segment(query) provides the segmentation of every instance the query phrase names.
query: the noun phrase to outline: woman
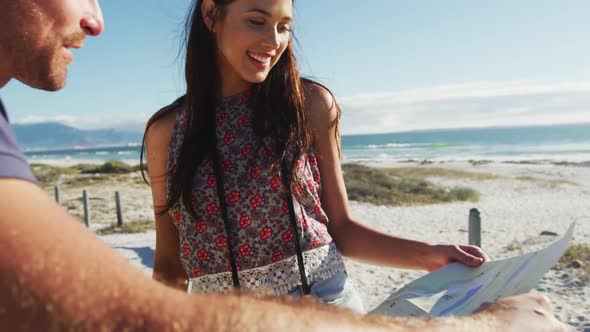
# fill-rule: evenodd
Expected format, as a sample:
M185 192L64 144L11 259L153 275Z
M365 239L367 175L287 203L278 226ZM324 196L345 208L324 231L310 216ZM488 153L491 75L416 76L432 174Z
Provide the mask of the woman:
M341 254L374 263L397 267L434 270L456 260L476 267L488 258L479 248L470 246L435 245L399 238L372 230L351 218L341 170L338 126L340 111L331 93L325 87L299 77L291 46L292 0L197 0L189 21L186 54L186 95L155 114L147 124L145 144L156 217L156 250L154 264L154 278L179 287L188 287L191 292L224 292L234 287L272 294L311 294L322 302L333 303L359 311L363 310L358 294L347 278Z

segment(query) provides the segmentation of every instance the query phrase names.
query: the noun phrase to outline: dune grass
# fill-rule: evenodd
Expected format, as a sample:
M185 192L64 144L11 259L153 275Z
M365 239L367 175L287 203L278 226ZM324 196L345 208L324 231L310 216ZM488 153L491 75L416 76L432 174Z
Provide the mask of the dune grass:
M137 168L129 165L123 162L116 160L107 160L104 164L92 167L85 166L79 170L81 174L126 174L137 170Z
M439 169L425 168L417 171L413 168L377 168L354 164L346 164L342 166L349 199L379 205L395 205L399 206L444 203L456 201L470 201L474 202L479 200L479 193L473 189L461 187L448 189L436 185L423 178L435 175ZM457 177L460 172L456 173L452 171L447 173ZM439 173L444 173L449 170L441 169Z
M562 257L561 257L556 266L558 268L575 268L578 276L580 280L587 284L590 282L590 245L586 244L572 244L566 251Z
M51 186L57 184L61 184L73 187L82 187L106 183L110 181L116 181L128 174L134 173L139 171L139 165L135 166L131 166L120 161L116 160L109 160L101 165L85 164L79 164L74 166L66 167L53 166L44 164L31 164L31 168L33 173L40 182L43 187Z
M73 176L79 174L79 171L72 167L67 168L42 164L38 164L34 163L30 165L33 173L42 185L47 185L59 182L62 177Z

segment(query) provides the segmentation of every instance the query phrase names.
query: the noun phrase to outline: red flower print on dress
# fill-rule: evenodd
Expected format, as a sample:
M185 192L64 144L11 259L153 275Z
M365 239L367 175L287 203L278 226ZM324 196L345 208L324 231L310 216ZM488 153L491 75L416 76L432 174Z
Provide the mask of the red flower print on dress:
M197 267L196 266L193 270L193 273L194 277L200 277L201 275L201 270Z
M310 192L311 191L313 192L315 185L313 182L314 181L308 180L307 182L307 186Z
M239 252L241 256L250 256L250 255L252 251L250 244L245 244L239 247Z
M222 236L218 236L215 240L215 243L218 248L224 248L228 246L228 239L226 236L220 235Z
M316 239L312 242L311 247L311 249L314 249L318 247L320 243L320 241Z
M252 222L251 218L247 215L242 215L239 220L239 224L241 228L247 228Z
M216 187L216 177L214 175L210 175L207 180L207 183L210 188L212 188Z
M232 170L233 165L231 161L232 160L227 160L222 163L222 169L226 172L228 172Z
M264 226L260 232L259 231L259 236L262 241L266 240L272 236L272 228L267 226Z
M239 272L241 269L241 268L240 264L236 262L236 267ZM228 266L228 271L230 271L231 273L232 269L231 262Z
M229 116L229 114L225 112L224 112L220 114L219 115L217 118L217 124L221 124L228 120Z
M315 182L319 184L321 181L320 174L318 172L314 172L313 174L313 178Z
M285 214L290 214L289 207L287 202L283 202L282 207L282 212Z
M270 147L266 147L262 152L261 154L263 158L269 158L272 154L272 149Z
M272 254L272 262L275 263L282 260L284 257L282 251L277 251Z
M252 179L256 179L261 173L261 168L258 166L254 166L256 167L253 167L250 173L251 180Z
M317 214L321 214L322 210L321 206L318 204L316 205L315 205L314 209L314 213Z
M227 198L230 203L235 203L239 201L240 199L240 192L237 191L233 191L229 193Z
M306 218L305 217L304 215L302 221L303 222L301 222L303 230L307 230L309 226Z
M227 133L224 137L224 141L225 145L229 145L235 142L236 138L234 134L232 133Z
M314 156L309 156L309 163L311 167L317 168L318 166L317 162L317 158Z
M277 176L276 176L272 178L270 182L270 185L273 190L275 190L281 187L282 186L282 182L281 177Z
M190 251L190 246L188 244L184 244L182 248L182 252L183 256L187 257L188 256L190 255L191 249Z
M261 206L262 204L262 198L260 194L257 194L251 198L250 201L250 206L253 208L257 208Z
M253 145L249 143L248 143L244 145L241 151L241 156L245 158L246 157L250 154L253 148Z
M292 230L288 230L282 234L282 238L285 243L290 242L293 240L294 236Z
M319 221L320 221L320 223L324 224L328 223L328 219L325 217L321 217Z
M207 224L203 221L198 221L196 224L195 228L196 232L200 234L204 232L207 228Z
M175 213L174 211L173 217L178 223L182 224L183 222L183 216L181 212L180 211L176 211Z
M197 256L200 261L207 261L209 257L210 254L209 253L206 249L202 249L198 251Z
M238 119L238 126L241 128L246 127L248 124L248 117L246 114Z
M219 213L220 209L217 203L213 202L211 203L209 203L206 207L206 212L210 215L215 215Z

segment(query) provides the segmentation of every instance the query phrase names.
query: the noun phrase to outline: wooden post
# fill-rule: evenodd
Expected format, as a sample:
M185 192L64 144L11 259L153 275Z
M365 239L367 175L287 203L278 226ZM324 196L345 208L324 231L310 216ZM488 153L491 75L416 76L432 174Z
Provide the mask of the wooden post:
M83 190L83 198L84 218L84 222L87 228L88 226L89 228L90 218L89 207L89 203L88 194L86 190Z
M468 244L477 246L481 248L481 220L480 213L477 208L470 209L469 218L469 233Z
M55 185L54 188L54 194L56 203L58 203L59 205L60 199L60 190L58 185Z
M122 226L123 222L122 209L121 211L120 195L118 191L116 192L115 193L116 212L117 214L117 224L118 226Z

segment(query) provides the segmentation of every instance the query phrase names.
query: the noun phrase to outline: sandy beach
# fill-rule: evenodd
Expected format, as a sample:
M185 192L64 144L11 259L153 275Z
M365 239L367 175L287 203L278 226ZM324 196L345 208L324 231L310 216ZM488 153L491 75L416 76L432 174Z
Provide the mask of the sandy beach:
M590 167L561 166L549 164L487 163L476 165L466 162L445 162L432 164L427 167L440 167L494 175L488 179L433 177L427 179L445 187L463 186L475 189L480 195L480 201L451 203L421 206L376 206L368 203L350 202L353 216L358 220L384 232L434 243L467 243L468 215L470 209L476 208L481 212L482 226L482 248L494 259L506 258L537 249L558 238L558 236L540 236L542 232L547 231L562 235L573 221L577 223L573 243L590 244ZM150 188L141 183L138 173L114 176L107 186L102 182L85 186L90 196L92 230L100 229L116 221L114 192L118 190L121 194L125 222L152 219ZM535 290L546 294L553 302L557 316L580 331L590 331L590 287L579 274L579 268L570 267L558 270L554 269L548 272ZM367 309L372 309L396 289L425 273L421 271L410 271L369 265L347 259L347 268L360 291ZM147 274L151 273L155 236L153 230L142 233L105 235L100 237ZM61 188L61 204L72 214L82 217L80 186L70 186L63 184ZM415 162L374 166L401 167L424 167ZM47 186L46 191L53 196L53 186Z

